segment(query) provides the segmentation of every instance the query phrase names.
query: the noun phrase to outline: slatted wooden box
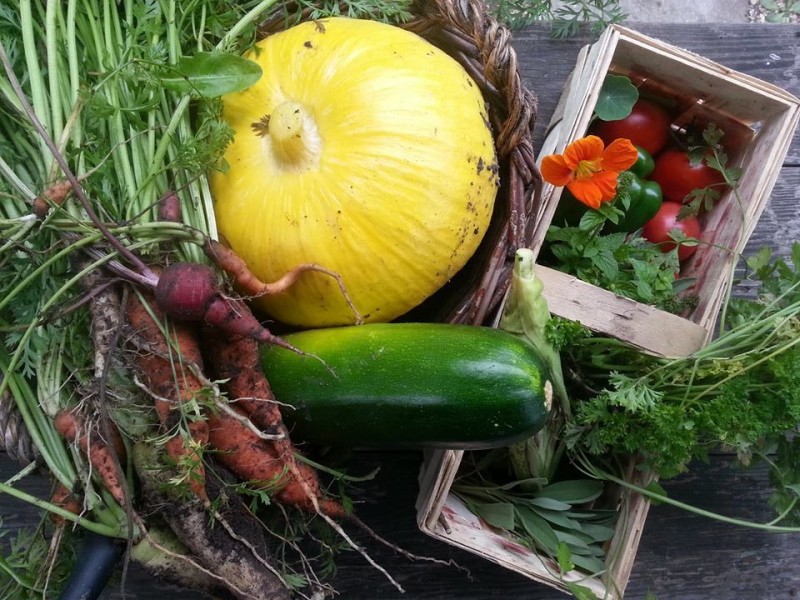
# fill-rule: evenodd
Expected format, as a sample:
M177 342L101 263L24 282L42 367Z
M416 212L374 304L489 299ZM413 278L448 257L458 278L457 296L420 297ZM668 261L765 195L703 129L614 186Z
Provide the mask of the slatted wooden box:
M726 131L727 139L735 138L733 164L743 169L739 190L741 206L726 193L704 223L710 241L719 247L700 248L685 269L686 276L698 278L700 302L693 314L686 319L618 296L549 268L538 267L550 309L555 314L580 321L596 331L621 338L649 352L670 356L687 355L704 346L712 336L716 317L737 260L769 198L800 117L800 101L783 90L745 74L737 73L709 60L624 27L610 26L596 43L581 50L574 70L565 87L539 156L562 152L566 145L585 134L605 75L610 72L629 75L636 84L672 97L684 110L675 123L676 127L693 119L712 120ZM575 581L591 589L598 598L622 599L631 572L650 503L638 494L609 485L603 500L620 511L615 532L607 547L606 572L594 578L579 572L561 575L552 559L532 552L481 521L450 491L463 457L463 451L444 450L428 452L421 473L417 512L419 529L433 537L476 554L539 582L566 592L566 581ZM562 190L545 184L532 249L539 251ZM645 486L653 480L652 474L637 470L631 459L626 480Z
M800 99L775 86L624 27L612 25L597 42L581 51L575 68L563 92L538 158L563 151L566 146L586 133L606 73L626 75L642 90L674 102L679 110L672 127L681 128L690 123L714 123L725 132L724 140L730 147L730 165L743 169L737 195L727 190L712 211L700 216L703 230L696 253L682 267L682 275L696 281L690 292L699 298L698 308L684 318L616 295L549 268L538 267L552 313L578 321L596 331L614 336L652 353L667 356L686 356L704 346L712 337L720 307L740 255L770 197L800 117ZM545 183L534 235L534 249L540 248L563 190Z

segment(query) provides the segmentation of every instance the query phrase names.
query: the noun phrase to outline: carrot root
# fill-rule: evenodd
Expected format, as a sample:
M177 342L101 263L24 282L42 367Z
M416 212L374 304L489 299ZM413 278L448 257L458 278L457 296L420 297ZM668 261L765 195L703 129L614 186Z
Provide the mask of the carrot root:
M262 439L232 416L222 413L209 417L209 443L217 451L216 458L232 472L242 479L262 488L275 488L274 496L277 501L310 512L316 511L312 497L316 500L320 512L332 517L341 518L347 516L344 508L337 502L322 495L319 482L315 472L307 465L281 455L273 444Z
M155 409L164 431L175 431L179 429L181 405L196 400L206 386L197 375L202 369L202 358L193 329L186 323L170 322L170 341L166 338L159 324L136 294L129 294L126 309L127 320L140 347L134 359L149 391L154 398ZM186 479L192 492L204 501L208 499L205 490L205 468L202 457L202 450L208 442L208 426L203 418L189 421L187 427L191 442L177 434L170 438L166 445L166 452L172 461L187 470ZM150 306L155 318L163 324L167 321L156 306Z
M82 452L87 458L107 490L121 506L126 506L127 486L119 465L119 458L113 448L114 440L105 440L95 428L89 428L76 411L64 409L58 412L54 420L54 425L57 432L70 443L76 443Z
M208 238L205 243L203 248L206 255L210 258L226 273L232 278L235 287L244 294L253 297L281 293L293 285L304 272L318 272L328 276L335 280L346 303L353 313L356 324L362 323L363 319L353 302L340 275L334 271L316 263L302 263L296 266L274 282L263 282L253 273L242 259L230 248L215 240Z

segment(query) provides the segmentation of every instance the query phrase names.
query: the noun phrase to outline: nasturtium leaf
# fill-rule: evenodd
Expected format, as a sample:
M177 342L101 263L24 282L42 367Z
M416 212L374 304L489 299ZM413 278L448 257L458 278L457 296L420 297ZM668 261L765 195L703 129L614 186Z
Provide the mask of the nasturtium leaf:
M498 503L477 503L473 505L473 509L477 515L491 525L509 531L514 529L515 517L514 506L510 503L496 502Z
M221 52L199 52L191 56L185 56L179 59L176 65L160 68L159 79L164 87L174 91L212 98L246 89L258 81L262 73L261 67L256 63L240 56Z
M637 89L626 76L614 75L607 75L602 85L594 111L598 118L605 121L610 121L623 119L629 115L639 95Z

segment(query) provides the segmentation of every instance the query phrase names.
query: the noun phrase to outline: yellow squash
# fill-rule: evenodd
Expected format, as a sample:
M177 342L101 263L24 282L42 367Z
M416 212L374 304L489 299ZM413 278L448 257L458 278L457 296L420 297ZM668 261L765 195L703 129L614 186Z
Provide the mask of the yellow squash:
M366 321L389 321L410 310L440 288L473 254L488 227L498 184L497 162L483 98L473 80L456 61L415 34L378 22L341 18L304 23L260 41L249 57L263 68L262 78L251 88L223 97L223 118L234 128L235 136L225 155L228 170L211 175L211 183L220 234L262 280L273 281L299 263L314 262L340 274L350 297ZM256 300L261 309L283 322L308 327L353 323L354 317L334 279L320 272L305 272L288 291Z

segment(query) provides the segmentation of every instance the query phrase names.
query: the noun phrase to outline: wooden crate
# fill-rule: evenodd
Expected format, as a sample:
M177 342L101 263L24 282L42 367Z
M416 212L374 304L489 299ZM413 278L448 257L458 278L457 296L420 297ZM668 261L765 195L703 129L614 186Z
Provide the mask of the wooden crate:
M615 506L619 512L614 537L606 544L606 572L599 576L591 577L579 571L559 575L557 564L549 557L540 555L515 541L507 534L488 525L471 512L451 490L463 457L463 451L451 450L436 450L426 454L420 476L420 492L416 506L418 525L421 531L439 540L473 553L534 580L565 592L570 581L589 588L599 599L618 600L622 598L631 573L650 503L642 495L609 484L602 499L606 506ZM637 470L632 460L625 478L641 486L646 486L655 479L647 472Z
M583 49L563 92L539 156L563 152L566 145L585 134L605 75L610 72L629 75L636 84L674 99L684 109L674 124L680 126L695 118L719 124L738 149L730 158L743 172L739 189L741 207L727 194L720 199L716 209L705 217L705 231L714 232L708 240L721 247L699 249L684 270L687 276L697 278L700 303L690 318L680 317L616 295L549 268L537 267L551 312L581 322L596 331L620 338L646 351L667 356L689 355L711 339L716 319L736 262L769 198L800 117L800 100L783 90L627 28L612 25L596 43ZM579 572L559 576L555 562L526 548L481 521L450 491L463 457L463 450L438 450L427 453L420 475L420 491L416 509L419 528L430 536L479 555L541 583L566 592L565 581L574 581L590 588L599 598L623 598L650 504L643 496L609 485L603 500L620 510L615 532L607 547L606 572L594 578ZM541 207L536 217L533 251L539 251L562 190L545 184ZM645 487L654 479L652 474L638 470L631 459L626 479Z
M582 49L549 126L539 157L562 153L566 146L586 133L606 73L628 75L637 87L674 102L679 110L672 126L679 128L693 121L701 123L713 122L725 131L724 141L732 142L731 165L743 169L737 197L729 189L710 212L701 216L704 231L697 252L682 266L682 274L697 281L691 292L699 297L698 306L686 319L610 293L543 265L538 268L552 313L581 322L592 330L619 338L651 353L667 356L685 356L703 347L712 338L719 311L740 255L770 197L800 117L800 99L775 86L624 27L610 26L595 44ZM533 249L539 251L563 190L545 183L536 222Z

